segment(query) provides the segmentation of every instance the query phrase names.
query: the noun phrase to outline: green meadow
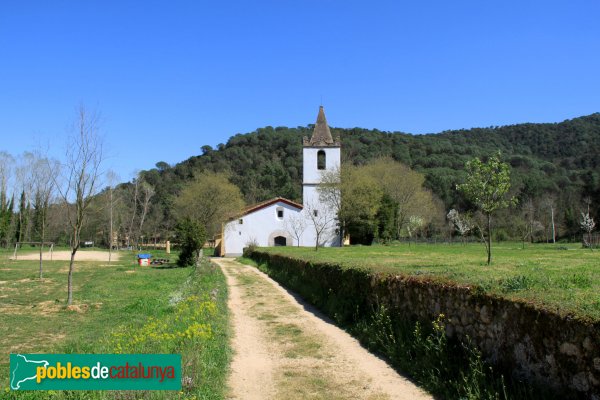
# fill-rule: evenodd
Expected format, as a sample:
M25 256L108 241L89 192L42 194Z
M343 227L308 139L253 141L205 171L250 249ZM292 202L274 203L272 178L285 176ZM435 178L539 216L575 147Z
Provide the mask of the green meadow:
M512 299L522 299L564 314L572 314L586 319L600 320L600 252L582 248L580 244L524 244L513 242L503 242L493 244L493 261L491 266L486 266L486 254L483 245L478 243L464 244L407 244L360 246L350 246L342 248L320 248L317 252L313 248L287 247L269 247L266 251L311 261L333 263L350 268L368 268L376 272L426 277L430 279L467 285L478 286L487 292Z
M58 399L135 398L224 399L230 354L226 283L221 271L207 262L195 269L173 267L176 256L170 255L172 263L168 265L148 267L137 267L134 253L125 253L121 259L110 264L103 262L77 262L74 274L74 301L72 307L65 307L68 261L44 261L44 279L38 280L38 261L9 261L12 251L2 251L0 255L0 361L0 398L21 399ZM177 353L182 355L182 390L177 392L9 392L9 374L8 355L15 352L24 353ZM159 257L165 256L159 252L149 251Z

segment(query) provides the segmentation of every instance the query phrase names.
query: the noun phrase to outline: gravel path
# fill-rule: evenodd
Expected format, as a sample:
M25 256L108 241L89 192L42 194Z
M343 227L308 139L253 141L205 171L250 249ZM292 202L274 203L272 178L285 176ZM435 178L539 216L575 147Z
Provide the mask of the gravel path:
M352 337L324 319L308 305L298 302L296 298L265 274L252 267L241 264L232 259L213 258L226 275L230 291L229 306L231 310L234 333L232 344L234 352L229 381L229 399L429 399L433 398L398 374L384 362L367 351Z

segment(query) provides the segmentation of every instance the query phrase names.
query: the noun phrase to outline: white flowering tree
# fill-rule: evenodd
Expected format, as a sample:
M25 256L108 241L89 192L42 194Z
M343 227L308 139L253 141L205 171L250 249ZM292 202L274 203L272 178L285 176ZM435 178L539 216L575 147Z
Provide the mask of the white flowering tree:
M452 209L447 213L447 218L451 223L456 231L460 235L463 242L464 243L466 235L474 228L474 224L471 220L467 215L462 216L457 210Z
M414 234L416 241L416 235L419 230L423 227L425 222L424 218L421 217L416 215L413 215L408 218L408 221L406 225L407 232L410 238L412 238Z
M584 214L585 213L581 212L582 220L580 221L580 225L583 231L584 230L587 234L587 245L591 250L592 248L592 233L595 228L595 223L594 219L590 216L589 211Z

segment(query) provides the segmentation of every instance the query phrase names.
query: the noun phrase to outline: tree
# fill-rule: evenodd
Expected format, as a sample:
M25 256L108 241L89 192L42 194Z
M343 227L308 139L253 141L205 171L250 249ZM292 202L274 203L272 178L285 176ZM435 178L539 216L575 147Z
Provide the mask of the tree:
M177 264L182 267L194 265L197 266L201 258L201 250L206 240L206 231L204 226L200 222L191 220L190 218L184 218L176 225L176 234L180 244L181 250L178 259Z
M33 206L34 210L33 223L34 229L40 242L39 255L39 278L43 279L43 249L48 226L48 215L50 203L54 193L55 185L55 177L59 172L59 162L55 160L51 160L43 157L38 154L33 161L31 171L33 184L34 198Z
M19 204L19 211L17 223L17 228L15 234L15 238L17 242L28 241L31 239L31 203L33 192L33 175L32 173L35 157L32 152L25 152L18 158L16 170L16 176L17 184L21 192Z
M306 228L307 223L306 219L302 213L298 213L294 214L290 214L285 222L286 231L292 235L296 241L298 247L300 246L300 242L302 235Z
M587 240L587 245L591 248L589 249L593 249L592 237L591 235L596 225L594 220L590 215L588 210L585 214L581 211L581 216L582 218L580 222L581 229L585 231L586 232L588 237Z
M144 224L150 205L150 199L155 195L155 190L153 186L144 181L142 181L140 185L141 195L142 193L141 204L142 208L140 216L140 220L138 234L138 239L141 237Z
M452 224L454 228L459 234L464 244L465 238L468 233L473 229L474 225L471 219L468 215L461 216L459 212L455 209L451 209L447 214L447 218Z
M350 227L363 226L368 226L370 230L374 232L375 222L375 217L379 209L383 192L377 181L373 180L364 167L358 167L351 165L345 165L340 169L322 172L318 189L320 201L327 205L334 211L339 223L340 237L341 244Z
M242 210L244 204L242 198L239 188L230 182L228 175L223 173L203 172L195 177L193 181L183 188L183 189L174 201L174 213L181 221L186 218L199 223L205 227L207 237L211 237L220 232L222 223Z
M519 215L516 216L517 220L515 224L518 232L519 232L522 243L522 248L525 248L525 241L529 239L530 242L533 243L535 235L544 229L544 227L541 222L536 219L536 208L532 199L528 198L523 203Z
M27 197L25 189L23 189L20 196L19 205L19 211L16 230L15 234L15 238L16 242L26 241L26 236L29 224L29 220L30 204Z
M381 158L365 166L344 165L340 170L323 172L318 188L320 200L334 210L339 222L340 234L347 232L360 237L370 244L374 236L378 236L385 240L393 237L398 239L403 231L411 237L415 231L414 225L409 226L410 218L421 223L420 228L430 222L439 207L431 193L422 186L426 177L389 158Z
M406 227L408 233L409 239L413 237L414 234L415 236L415 242L416 240L416 235L421 228L422 228L424 224L424 220L423 218L419 216L413 215L408 218L408 221Z
M384 243L388 242L396 238L396 226L395 222L396 212L396 204L388 195L384 193L381 199L375 219L375 236Z
M385 195L394 203L395 209L395 238L400 238L402 231L406 226L411 216L418 216L423 218L425 223L431 219L433 213L438 211L431 192L424 188L425 176L418 172L412 170L407 166L387 157L385 158L380 158L368 164L364 167L371 180L377 183Z
M77 108L77 117L74 124L72 136L68 139L65 164L63 168L65 181L63 186L58 185L60 195L67 206L66 211L69 228L69 241L71 254L69 266L67 288L67 305L71 305L73 300L72 283L75 256L79 248L81 240L81 230L87 215L88 208L97 189L99 179L101 175L100 167L103 160L102 143L99 133L99 117L97 113L88 111L83 104Z
M109 258L108 263L110 264L112 260L112 254L114 238L114 206L115 202L114 195L114 188L115 184L118 180L118 175L112 170L107 172L106 177L108 185L108 198L109 220L109 235L108 239L109 249Z
M14 207L14 196L9 196L8 188L12 175L13 166L15 161L13 156L3 151L0 154L0 244L4 246L8 246L12 223Z
M552 240L552 243L556 243L556 237L555 218L556 200L555 196L551 195L546 195L542 201L542 207L549 209L550 213L550 224Z
M333 228L336 221L336 217L329 207L324 207L320 209L317 204L310 203L305 205L304 209L305 215L315 232L315 251L317 251L319 247L323 245L323 236L329 229Z
M132 191L131 198L132 202L131 209L131 215L128 232L127 233L127 247L129 248L132 242L134 242L133 238L134 232L134 224L137 213L138 205L139 183L139 177L133 178L133 186L130 190Z
M490 265L492 260L492 245L491 241L492 225L492 214L499 209L506 208L515 202L514 198L508 200L506 196L510 187L510 170L508 164L501 162L499 153L489 157L488 162L483 162L478 158L466 162L467 178L465 183L457 185L457 189L464 194L467 199L483 212L487 219L486 230L487 237L484 241L487 253L487 264Z

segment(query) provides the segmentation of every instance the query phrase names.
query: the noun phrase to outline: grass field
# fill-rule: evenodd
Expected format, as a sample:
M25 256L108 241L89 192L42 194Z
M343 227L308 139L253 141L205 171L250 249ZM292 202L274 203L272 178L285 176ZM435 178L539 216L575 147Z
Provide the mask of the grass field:
M526 244L524 249L521 243L506 242L493 245L493 264L487 267L485 250L482 244L412 244L361 246L352 246L341 248L321 248L317 251L311 248L287 247L277 247L264 249L271 252L312 261L337 263L347 267L365 267L379 272L396 274L419 275L443 281L450 281L466 285L478 285L488 292L510 298L519 298L542 305L546 308L595 320L600 320L600 252L582 248L580 244Z
M0 361L0 398L86 399L91 398L146 398L219 399L224 397L229 358L229 330L227 304L227 288L222 273L207 263L195 270L190 268L150 267L137 267L133 252L110 264L97 262L77 262L74 274L74 306L72 310L65 309L68 261L44 262L44 280L37 279L38 263L34 261L8 261L12 251L0 252L0 347L2 354ZM56 393L8 392L8 353L182 353L182 374L186 383L180 392L132 392L120 394L113 392L60 392ZM156 256L163 257L164 253L152 252Z

